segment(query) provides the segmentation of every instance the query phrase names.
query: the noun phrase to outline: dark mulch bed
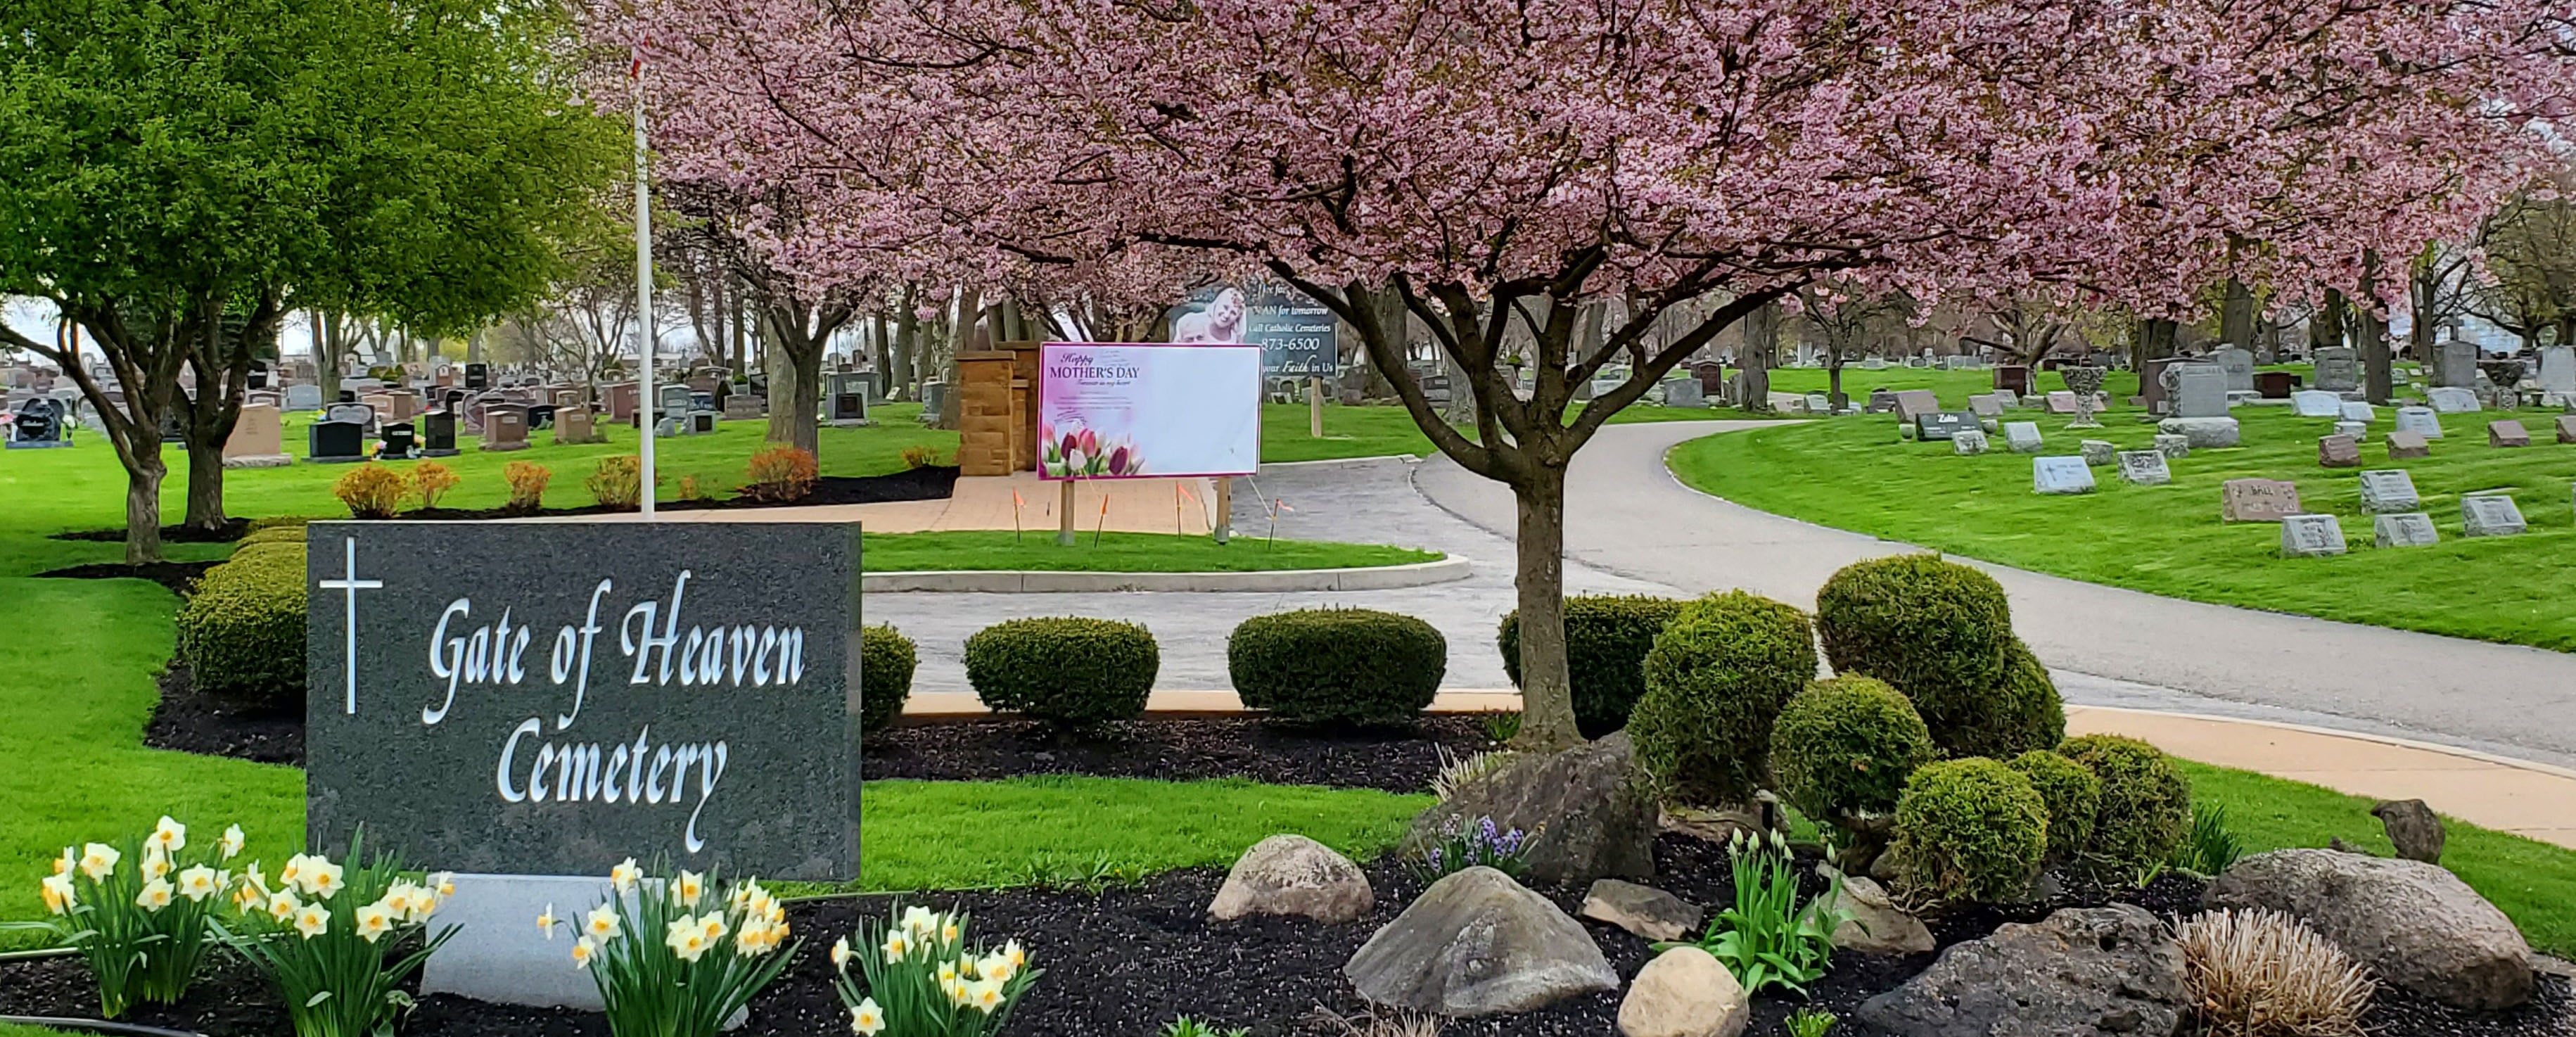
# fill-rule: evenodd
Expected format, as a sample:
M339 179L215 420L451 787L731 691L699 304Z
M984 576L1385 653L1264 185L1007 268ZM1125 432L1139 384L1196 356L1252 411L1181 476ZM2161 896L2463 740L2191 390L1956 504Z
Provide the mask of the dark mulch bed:
M869 741L861 755L865 779L983 780L1033 774L1070 774L1179 780L1237 777L1268 783L1379 789L1411 793L1425 790L1440 767L1439 749L1461 755L1491 746L1477 716L1431 715L1408 727L1356 732L1331 732L1298 728L1251 718L1153 718L1117 724L1085 738L1058 738L1037 722L1002 720L904 725Z
M144 742L149 747L270 763L303 766L305 718L301 703L287 706L252 705L198 692L187 667L174 659L158 679L160 698L145 731Z
M214 561L173 562L164 561L137 565L122 563L95 563L60 568L36 574L38 578L93 579L145 579L160 583L174 592L186 593L207 570L221 562Z
M185 526L165 526L160 529L161 540L172 543L227 543L239 540L249 532L249 519L234 518L229 520L220 528L213 530L201 530ZM123 543L126 538L126 530L122 527L108 529L75 531L54 534L51 539L85 542L106 542Z
M1422 883L1383 860L1368 869L1379 896L1368 921L1329 928L1274 918L1210 924L1204 911L1224 876L1211 868L1168 873L1137 886L1096 892L1027 890L929 896L927 903L971 911L979 936L1020 939L1046 974L1013 1019L1013 1037L1148 1037L1176 1014L1247 1028L1261 1036L1318 1033L1303 1021L1318 1006L1352 1016L1363 1010L1339 970L1361 943L1420 893ZM804 1037L845 1032L847 1017L832 992L825 948L864 917L883 918L895 899L878 896L798 905L790 914L805 947L782 981L759 999L741 1037ZM2535 1004L2510 1013L2470 1016L2385 990L2367 1021L2376 1037L2568 1037L2567 1016L2576 1001L2564 979L2547 978ZM217 963L183 1005L139 1009L133 1020L229 1037L282 1032L278 1011L238 965ZM505 1007L440 996L427 998L402 1029L411 1037L606 1037L599 1016ZM1921 972L1935 956L1898 958L1842 955L1806 1002L1771 994L1757 1000L1749 1034L1776 1035L1786 1014L1809 1002L1845 1017L1837 1035L1870 1034L1855 1018L1860 1002ZM0 963L0 1014L86 1014L95 1010L85 974L75 962ZM1618 994L1598 994L1527 1015L1450 1022L1446 1037L1601 1037L1614 1033ZM1702 903L1732 902L1722 850L1683 836L1666 836L1658 846L1659 885ZM1942 946L1988 934L2003 922L2037 920L2058 907L2101 905L2110 892L2077 882L2051 903L1958 912L1933 921ZM2115 897L2169 915L2196 902L2200 885L2176 875ZM1586 923L1615 968L1632 976L1648 957L1647 943L1611 927ZM1569 911L1579 906L1582 889L1546 890Z

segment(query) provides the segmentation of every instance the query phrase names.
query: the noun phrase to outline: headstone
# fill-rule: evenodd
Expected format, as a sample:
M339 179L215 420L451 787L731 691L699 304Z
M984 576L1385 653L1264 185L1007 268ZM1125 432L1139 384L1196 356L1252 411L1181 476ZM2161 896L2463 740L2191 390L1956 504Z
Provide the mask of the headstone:
M422 445L421 456L433 458L455 456L459 453L456 443L456 416L454 411L426 411L420 418L417 424Z
M2347 545L2338 519L2332 515L2310 514L2285 515L2281 520L2280 554L2285 558L2324 557L2346 554Z
M2355 391L2360 387L2360 368L2355 351L2348 347L2333 346L2318 349L2313 358L2317 389L2337 393Z
M2010 389L1999 388L1990 394L2005 408L2018 408L2024 406L2025 402L2022 395Z
M2440 344L2435 373L2439 387L2457 388L2466 390L2475 388L2477 377L2476 361L2478 350L2474 343L2453 338Z
M2519 420L2505 419L2490 422L2487 427L2490 447L2527 447L2531 445L2531 435Z
M2013 453L2026 454L2035 454L2043 447L2043 438L2036 422L2010 422L2003 425L2003 431L2008 449Z
M2367 426L2364 422L2345 420L2340 420L2335 423L2334 435L2351 438L2357 443L2366 439L2367 433Z
M2079 406L2078 397L2074 392L2062 390L2049 392L2046 396L2046 406L2048 413L2055 415L2072 415L2078 412Z
M2342 401L2339 407L2341 420L2360 422L2366 424L2378 421L2374 405L2364 401Z
M2215 418L2228 416L2228 402L2225 372L2214 365L2202 363L2185 363L2168 366L2165 371L2174 381L2172 412L2177 418Z
M2171 472L2165 455L2158 450L2122 451L2116 455L2120 476L2125 482L2141 486L2162 486L2171 484Z
M2210 355L2211 360L2225 373L2227 389L2233 392L2251 392L2256 390L2254 366L2254 357L2249 351L2232 346L2219 348Z
M1895 414L1900 422L1912 425L1918 416L1939 412L1941 407L1936 394L1930 390L1905 390L1894 393Z
M2002 365L1994 368L1992 386L1997 389L2010 390L2016 397L2033 395L2035 381L2030 367L2021 365Z
M596 429L594 414L586 409L566 409L556 411L554 423L554 440L557 445L577 445L603 442L604 438Z
M2358 477L2362 512L2366 514L2393 514L2417 511L2422 507L2420 495L2412 482L2410 473L2401 469L2364 470Z
M1965 430L1979 430L1978 420L1973 414L1963 411L1942 411L1919 416L1915 421L1916 437L1919 441L1944 441L1952 439L1959 432Z
M2561 444L2567 444L2576 443L2576 415L2559 416L2555 422L2556 441Z
M1823 393L1807 393L1803 401L1808 413L1815 414L1829 414L1833 411L1830 395Z
M2284 371L2262 371L2254 373L2255 391L2252 395L2255 399L2274 400L2285 400L2290 398L2297 389L2297 375ZM2231 398L2239 395L2231 391Z
M361 825L370 843L402 847L408 859L456 872L457 893L439 917L458 932L424 967L422 993L456 993L491 1002L598 1007L596 984L565 962L563 942L537 939L530 921L551 902L558 914L578 914L603 896L608 869L628 856L696 871L779 880L848 881L859 877L858 527L854 524L775 524L750 533L723 524L594 522L508 524L391 521L314 523L309 529L308 586L317 603L307 624L312 696L306 733L309 847L338 854Z
M2091 493L2096 488L2091 468L2080 456L2043 456L2033 458L2034 493L2051 495L2070 495Z
M1893 412L1896 408L1896 395L1893 391L1883 387L1873 388L1864 409L1864 413L1873 414Z
M2419 459L2429 457L2429 443L2421 433L2399 431L2389 433L2385 439L2388 457L2392 460Z
M413 459L417 448L412 424L403 422L391 422L381 426L378 456L379 460Z
M2237 419L2226 417L2207 417L2203 418L2167 418L2158 423L2158 432L2185 436L2194 449L2218 449L2238 447L2241 436L2241 426Z
M1887 369L1888 365L1885 358L1874 356L1863 359L1861 366L1863 370L1878 371Z
M2302 513L2302 508L2296 484L2290 481L2255 478L2229 479L2222 486L2222 520L2228 522L2278 522L2290 515Z
M2359 443L2351 436L2335 435L2321 438L2318 443L2318 464L2327 468L2355 468L2360 464Z
M765 420L767 407L765 399L745 393L734 393L725 398L722 413L725 421Z
M1694 378L1672 378L1663 383L1665 394L1665 405L1669 407L1686 408L1703 408L1706 404L1706 396L1700 383Z
M323 405L323 397L319 386L310 384L289 385L284 391L284 409L289 412L303 412L319 410Z
M2300 417L2321 418L2341 418L2343 401L2335 394L2317 390L2304 390L2291 394L2292 405L2295 413Z
M464 387L470 390L480 391L490 387L491 383L489 365L484 363L466 363L464 367Z
M236 426L224 446L223 467L230 468L276 467L291 464L293 460L282 447L282 412L275 406L244 406L240 411Z
M713 411L700 409L690 412L687 416L688 431L694 434L707 434L715 431L716 415Z
M2576 402L2576 348L2562 345L2540 349L2537 378L2545 405L2562 406Z
M1966 429L1954 433L1951 438L1955 454L1963 456L1981 455L1988 451L1989 445L1986 433L1981 429Z
M2466 388L2439 386L2426 390L2427 403L2436 413L2471 413L2479 411L2481 407L2475 392Z
M2435 411L2427 407L2405 406L2397 409L2395 416L2395 428L2398 432L2415 434L2426 439L2442 438L2443 430Z
M501 452L521 450L528 448L527 436L530 423L529 408L526 404L506 403L491 403L484 406L481 450L492 452Z
M2374 546L2381 548L2397 548L2434 546L2439 543L2439 535L2429 515L2420 511L2398 514L2385 514L2374 516Z
M328 421L353 422L364 428L372 428L377 422L377 412L373 406L363 403L338 403L326 408L322 420Z
M2183 435L2158 433L2153 439L2155 448L2169 460L2183 459L2189 456L2191 449L2190 437Z
M2100 467L2108 466L2115 463L2117 449L2116 445L2106 441L2094 440L2081 440L2079 447L2079 452L2089 466Z
M2004 405L2001 399L1993 394L1976 394L1969 397L1970 411L1981 418L2000 417L2004 409Z
M640 384L635 382L613 382L600 386L602 401L612 422L631 423L640 407Z
M7 430L6 445L8 449L39 449L68 447L73 445L72 434L73 419L70 408L51 399L27 399L14 404L15 412Z
M2464 537L2486 537L2518 535L2527 531L2527 525L2513 498L2501 493L2463 495L2460 500Z
M344 463L364 460L366 427L362 422L325 418L308 426L308 460L317 463Z

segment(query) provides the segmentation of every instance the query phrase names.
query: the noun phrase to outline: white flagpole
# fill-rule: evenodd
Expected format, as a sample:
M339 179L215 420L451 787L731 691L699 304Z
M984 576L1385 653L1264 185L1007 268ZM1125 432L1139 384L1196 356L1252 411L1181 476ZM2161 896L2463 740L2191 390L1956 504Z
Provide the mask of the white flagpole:
M652 269L645 108L640 76L641 55L639 49L632 68L634 87L634 189L637 286L637 319L641 373L639 407L640 453L640 506L642 518L649 521L655 518L656 477L655 424L656 393L654 379L654 324L651 283Z

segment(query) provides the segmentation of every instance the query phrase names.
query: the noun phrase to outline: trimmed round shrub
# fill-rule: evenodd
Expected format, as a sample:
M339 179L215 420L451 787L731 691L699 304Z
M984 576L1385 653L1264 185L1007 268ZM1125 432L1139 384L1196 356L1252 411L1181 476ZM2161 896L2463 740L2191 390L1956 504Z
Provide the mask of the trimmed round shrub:
M918 659L915 643L888 624L865 627L861 633L861 724L863 737L874 736L891 727L900 715L909 695Z
M1909 701L1882 682L1868 677L1839 677L1814 683L1784 706L1771 730L1770 764L1776 790L1798 811L1819 822L1839 824L1849 819L1893 811L1906 782L1915 769L1938 758L1926 728Z
M2085 844L2085 852L2110 866L2132 871L2169 861L2190 830L2193 819L2188 782L2161 751L2141 740L2113 735L2088 735L2066 740L2056 752L2091 771L2102 783L2092 834Z
M1646 596L1590 595L1566 597L1562 603L1572 698L1579 730L1587 738L1599 738L1624 727L1637 701L1644 695L1643 660L1672 616L1688 603L1680 600ZM1521 682L1518 614L1516 609L1501 620L1498 641L1503 664L1515 687Z
M1139 624L1099 619L1063 617L1009 620L985 628L966 639L964 657L968 678L983 704L996 710L1021 713L1069 729L1140 717L1159 669L1159 649L1148 629Z
M2044 801L2027 776L1991 759L1969 758L1928 764L1916 770L1899 799L1894 827L1894 846L1907 888L1949 902L1993 902L2023 894L2036 875L2044 857L2048 819Z
M2047 859L2067 862L2083 851L2092 833L2103 784L2089 769L2051 750L2032 750L2013 758L2008 765L2028 778L2041 797L2048 811Z
M176 653L189 670L196 688L206 693L264 707L284 708L302 705L306 686L306 553L298 527L296 539L242 545L229 560L208 570L176 615Z
M2046 668L2017 636L2005 644L2006 671L1989 715L1961 719L1952 725L1953 754L2009 759L2030 751L2049 749L2065 738L2065 716L2062 700Z
M2002 586L1981 571L1924 553L1862 561L1839 570L1819 591L1816 624L1829 662L1837 673L1865 675L1885 681L1912 700L1940 748L1952 755L1973 755L1988 735L1981 729L2003 713L2008 644L2013 640L2007 601Z
M1227 645L1229 676L1244 705L1296 723L1369 725L1400 722L1412 718L1431 704L1445 675L1447 646L1442 634L1419 618L1374 610L1325 607L1251 617L1234 628Z
M1772 727L1781 709L1816 677L1817 663L1808 617L1789 605L1738 590L1687 603L1667 625L1642 664L1647 688L1627 724L1639 762L1664 796L1692 805L1721 806L1747 803L1766 777Z

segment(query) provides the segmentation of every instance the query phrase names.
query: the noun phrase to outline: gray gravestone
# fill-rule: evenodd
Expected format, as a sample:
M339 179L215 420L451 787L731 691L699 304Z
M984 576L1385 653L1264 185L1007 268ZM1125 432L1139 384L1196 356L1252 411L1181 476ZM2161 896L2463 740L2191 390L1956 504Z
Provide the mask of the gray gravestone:
M2189 437L2184 435L2159 433L2154 436L2154 444L2156 449L2170 460L2187 458L2191 451L2191 442Z
M1705 393L1696 378L1684 377L1667 380L1664 384L1666 407L1701 408L1706 404Z
M2008 449L2015 453L2026 454L2036 454L2043 446L2043 438L2036 422L2010 422L2003 425L2003 431Z
M2424 547L2438 545L2439 535L2429 515L2421 512L2411 512L2400 514L2385 514L2374 516L2374 546L2381 548Z
M2296 514L2282 517L2280 551L2284 558L2323 557L2345 554L2348 547L2336 516L2313 514Z
M508 524L382 521L314 523L308 530L308 825L310 846L337 854L360 824L377 845L399 846L414 865L458 872L458 933L424 971L423 988L518 1004L597 1004L595 987L529 924L547 904L573 914L596 903L599 877L627 856L735 876L846 882L859 872L859 526L811 523L763 525L755 535L727 524L598 522Z
M2340 420L2335 423L2334 435L2352 439L2357 443L2367 439L2367 424L2360 421Z
M2421 433L2398 431L2391 431L2385 438L2388 457L2393 460L2419 459L2429 457L2429 442Z
M2361 373L2355 351L2349 347L2334 346L2318 349L2313 357L2317 389L2337 393L2355 391L2360 387Z
M2556 441L2560 444L2576 444L2576 415L2559 416L2554 423Z
M2461 497L2463 535L2467 537L2486 537L2518 535L2527 531L2527 525L2512 496L2500 494L2467 494Z
M2394 469L2361 471L2359 478L2362 511L2367 514L2391 514L2417 511L2422 507L2420 496L2407 471Z
M2527 429L2519 420L2505 419L2491 422L2488 426L2489 441L2490 447L2527 447L2531 445L2531 436Z
M2168 418L2158 422L2159 433L2185 436L2193 449L2216 449L2237 447L2240 443L2241 427L2238 419L2222 417L2209 418Z
M2120 477L2125 481L2140 486L2159 486L2171 484L2171 473L2165 455L2158 450L2142 451L2123 451L2116 454Z
M2254 357L2249 351L2230 346L2215 350L2209 357L2226 374L2226 388L2232 392L2255 392L2254 367Z
M2562 405L2576 395L2576 348L2561 345L2544 348L2539 353L2537 380L2544 395L2544 403L2550 405Z
M1833 410L1829 394L1823 393L1807 393L1803 401L1808 413L1815 414L1830 414Z
M2245 478L2228 480L2222 484L2222 520L2228 522L2278 522L2289 516L2303 512L2296 484L2285 480Z
M1980 455L1988 452L1989 444L1985 432L1981 429L1965 429L1954 433L1951 438L1955 455L1965 456Z
M288 385L283 394L284 409L289 412L301 412L318 410L322 408L324 402L319 385L309 384Z
M2477 396L2471 389L2442 386L2428 389L2426 395L2427 401L2433 411L2440 413L2473 413L2481 409Z
M2428 407L2407 406L2396 409L2394 429L2399 432L2416 434L2428 439L2442 438L2443 432L2436 412Z
M1998 388L1989 394L2006 408L2020 408L2026 404L2020 395L2010 388Z
M2227 373L2215 365L2200 363L2184 363L2169 366L2166 371L2174 380L2173 416L2181 418L2219 418L2228 416Z
M2082 440L2079 445L2079 452L2088 465L2099 467L2109 466L2115 463L2117 449L2116 445L2106 441L2092 440Z
M2343 400L2333 393L2316 390L2303 390L2293 393L2291 398L2294 411L2298 416L2317 418L2341 418Z
M2078 395L2071 391L2059 390L2050 392L2045 397L2046 409L2049 413L2059 415L2075 415L2079 408Z
M2358 422L2366 424L2375 422L2377 418L2375 407L2370 403L2363 401L2345 401L2340 404L2339 411L2342 420Z
M1894 406L1896 415L1901 423L1910 425L1921 415L1939 412L1941 408L1936 394L1930 390L1905 390L1894 393Z
M1970 410L1981 418L1999 418L2004 410L2003 400L1992 394L1974 394L1969 397Z
M2440 343L2435 375L2441 387L2471 389L2475 388L2478 372L2475 364L2478 348L2471 342L2454 339Z
M2051 495L2067 495L2091 493L2096 488L2091 468L2080 456L2045 456L2033 458L2034 493Z

